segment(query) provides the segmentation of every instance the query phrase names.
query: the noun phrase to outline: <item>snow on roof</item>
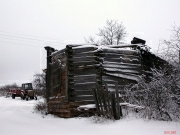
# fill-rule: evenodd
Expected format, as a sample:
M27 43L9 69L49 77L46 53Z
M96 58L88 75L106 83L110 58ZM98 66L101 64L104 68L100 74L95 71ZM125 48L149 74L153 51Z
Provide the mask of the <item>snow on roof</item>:
M138 44L129 44L113 45L105 45L89 44L69 44L68 46L67 44L65 49L59 50L57 50L50 55L56 55L54 54L60 53L64 51L65 51L66 48L70 47L72 47L74 49L87 48L92 47L97 48L97 50L107 49L112 50L122 50L126 51L128 50L133 52L134 50L134 52L137 51L132 49L133 47L138 48L138 47L142 50L149 51L150 49L151 48L146 45Z

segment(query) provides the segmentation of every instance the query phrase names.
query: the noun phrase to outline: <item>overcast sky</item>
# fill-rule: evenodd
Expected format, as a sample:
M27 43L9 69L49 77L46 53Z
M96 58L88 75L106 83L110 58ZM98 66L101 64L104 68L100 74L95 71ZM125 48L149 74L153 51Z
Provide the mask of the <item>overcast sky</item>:
M125 25L126 29L129 34L125 41L129 44L134 36L145 39L150 47L155 50L158 46L160 39L169 39L171 27L174 23L178 26L180 26L180 0L0 0L0 49L1 53L0 64L0 85L2 85L15 82L19 84L26 82L31 82L34 74L42 72L42 69L46 68L46 52L44 49L45 46L51 46L57 49L63 49L67 43L85 43L84 38L94 34L98 32L98 28L102 28L104 26L107 19L112 19L117 20Z

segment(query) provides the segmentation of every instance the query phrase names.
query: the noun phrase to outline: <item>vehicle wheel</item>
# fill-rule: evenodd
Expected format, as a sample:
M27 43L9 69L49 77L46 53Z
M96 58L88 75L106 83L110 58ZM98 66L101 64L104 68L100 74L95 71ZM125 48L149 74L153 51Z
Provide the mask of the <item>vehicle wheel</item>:
M35 96L34 99L37 100L37 96Z
M15 99L15 94L12 94L12 99Z

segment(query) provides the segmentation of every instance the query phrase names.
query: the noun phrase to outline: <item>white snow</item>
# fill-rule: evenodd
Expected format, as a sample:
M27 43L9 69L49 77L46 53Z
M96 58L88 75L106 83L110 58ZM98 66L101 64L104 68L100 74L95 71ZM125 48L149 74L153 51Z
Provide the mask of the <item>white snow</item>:
M67 119L55 117L51 115L43 116L39 113L34 112L34 105L38 102L34 100L24 101L19 98L14 99L2 97L0 97L0 135L162 135L173 134L180 135L180 122L172 122L154 121L152 120L148 121L134 117L130 116L117 121L113 121L109 120L95 122L95 117L85 118L73 118Z
M126 106L139 109L143 109L144 107L136 105L134 105L129 103L123 102L125 103L120 103L121 106Z
M86 105L82 105L77 108L82 109L80 108L84 109L87 109L96 108L95 105L96 104L90 104Z

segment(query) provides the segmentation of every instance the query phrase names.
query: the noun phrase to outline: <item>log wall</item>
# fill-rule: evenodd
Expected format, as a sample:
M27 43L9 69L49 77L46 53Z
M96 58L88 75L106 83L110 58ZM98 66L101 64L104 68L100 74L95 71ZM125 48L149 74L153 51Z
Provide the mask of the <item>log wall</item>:
M82 46L77 46L69 45L65 48L67 48L68 62L68 97L69 101L84 101L90 103L94 103L93 93L92 92L92 88L95 87L96 83L97 74L99 69L99 61L97 61L97 57L96 55L98 48L96 45Z
M77 116L78 113L77 106L82 105L88 104L95 103L93 95L92 89L96 87L102 87L105 82L109 91L114 91L118 88L120 92L127 84L137 83L139 79L142 74L149 76L148 72L151 68L156 67L163 67L167 63L158 57L142 49L137 45L115 46L110 46L102 47L95 45L67 45L65 49L55 52L51 55L52 59L50 64L51 68L50 74L51 78L46 79L50 81L50 95L48 105L49 112L57 115L61 117L70 117ZM114 85L116 81L116 86Z

